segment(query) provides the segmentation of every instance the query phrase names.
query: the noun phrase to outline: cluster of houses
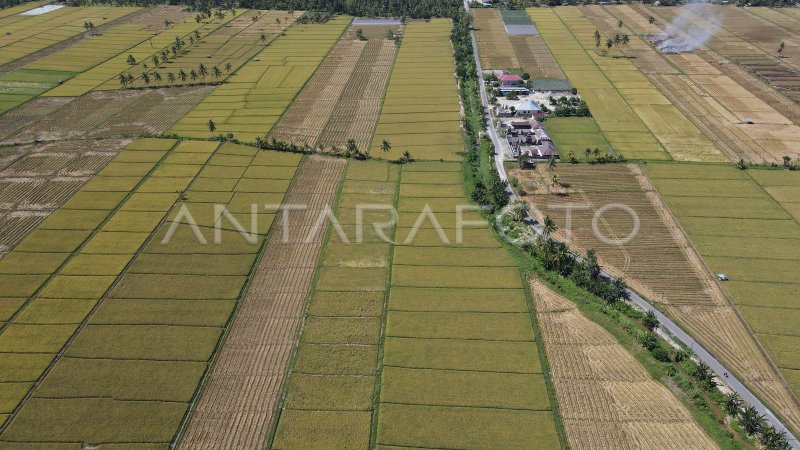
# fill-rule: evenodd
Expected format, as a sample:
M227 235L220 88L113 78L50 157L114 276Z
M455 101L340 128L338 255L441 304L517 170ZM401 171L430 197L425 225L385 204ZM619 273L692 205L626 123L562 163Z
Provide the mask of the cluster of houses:
M538 121L534 120L514 120L507 124L502 122L500 127L506 130L506 138L512 151L512 155L516 158L522 157L523 163L531 163L535 159L549 159L553 157L558 157L557 153L551 139Z

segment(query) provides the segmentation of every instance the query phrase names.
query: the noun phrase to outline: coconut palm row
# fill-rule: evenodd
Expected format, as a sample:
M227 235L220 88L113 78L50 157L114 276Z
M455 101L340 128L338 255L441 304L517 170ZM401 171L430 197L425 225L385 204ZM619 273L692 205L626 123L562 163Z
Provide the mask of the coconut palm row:
M179 79L181 84L185 83L188 79L192 82L196 82L198 78L204 81L209 74L218 80L223 76L222 70L216 65L212 67L210 71L202 62L197 69L192 69L188 72L183 69L179 69L177 73L170 71L166 73L166 79L169 84L175 84ZM150 72L144 71L139 78L148 86L153 82L160 83L165 79L157 69ZM125 87L134 82L136 78L132 74L119 74L119 83ZM232 67L230 63L226 63L224 67L227 74L231 73Z

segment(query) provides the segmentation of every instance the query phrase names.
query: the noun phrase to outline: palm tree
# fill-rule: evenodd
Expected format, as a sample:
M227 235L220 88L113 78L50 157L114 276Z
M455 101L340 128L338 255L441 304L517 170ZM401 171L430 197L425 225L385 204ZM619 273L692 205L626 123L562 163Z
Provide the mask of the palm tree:
M726 412L730 415L735 417L738 415L743 403L738 393L734 392L725 395L723 402L723 406Z
M279 25L281 23L280 18L276 18L275 21L275 23Z
M621 28L623 27L623 22L620 18L620 20L618 20L618 27Z
M174 84L176 80L176 78L173 72L168 72L167 77L167 79L170 84Z
M134 65L136 64L136 60L133 56L132 54L129 54L127 59L127 63L130 65Z
M546 237L549 236L558 229L555 223L549 215L546 215L543 221L542 225L544 234Z
M161 58L162 62L166 62L168 58L169 52L167 49L163 49L161 53Z
M601 40L601 36L598 30L596 30L594 34L595 44L598 49L600 46Z
M134 76L131 74L127 74L127 82L128 84L133 83L134 79Z
M630 38L628 34L624 34L622 37L621 41L623 45L628 45L630 41Z
M220 70L217 66L213 66L212 69L212 75L217 79L218 79L222 76L222 72Z
M216 125L214 121L211 119L210 118L207 124L208 129L212 134L212 136L216 129Z
M225 65L225 69L227 73L230 73L232 69L232 67L230 63L228 61Z
M201 38L200 34L198 30L195 30L194 33L195 38L198 40Z
M756 409L751 405L743 410L740 417L740 423L745 432L751 435L760 432L764 424L764 416L760 415Z
M260 35L260 40L262 43L262 44L266 42L266 37L265 33L262 32Z
M785 46L785 42L781 41L777 50L778 57L781 58L782 58L782 54L784 50Z
M513 216L516 221L523 221L527 215L527 213L530 207L528 203L523 201L517 200L511 204L511 209Z
M193 36L189 36L190 45L194 45L195 41Z
M350 157L354 156L359 153L359 150L357 144L355 140L351 138L347 140L346 147L346 154L349 158Z
M651 15L649 16L648 17L648 21L650 24L654 24L656 21L655 17Z
M143 72L141 77L144 82L149 86L150 82L150 78L147 72Z
M125 74L121 74L120 73L119 78L120 83L123 87L127 85L127 78Z
M588 161L591 154L591 150L587 147L584 151L585 156L585 160Z
M160 73L157 71L153 71L153 73L152 73L155 80L155 81L160 83L162 81L162 77Z
M190 78L192 82L196 81L198 77L198 75L197 73L193 68L190 72Z
M405 164L412 161L413 160L412 156L408 150L404 151L399 161L401 164Z
M153 55L152 58L151 58L154 64L154 66L158 66L160 62L158 55Z
M555 186L559 185L559 176L557 173L553 173L551 177L551 179L553 186Z
M383 138L382 143L380 148L384 155L388 155L388 153L391 149L391 145L389 141Z
M178 76L180 79L182 83L186 81L187 77L187 73L182 69L181 68L178 72Z
M200 63L198 67L198 74L204 79L207 74L208 74L208 70L207 69L203 63Z
M575 157L575 156L574 152L570 150L568 153L568 157L569 159L572 163L576 163L577 161Z
M605 46L606 44L606 48L610 50L614 44L614 42L611 38L607 38L606 41Z

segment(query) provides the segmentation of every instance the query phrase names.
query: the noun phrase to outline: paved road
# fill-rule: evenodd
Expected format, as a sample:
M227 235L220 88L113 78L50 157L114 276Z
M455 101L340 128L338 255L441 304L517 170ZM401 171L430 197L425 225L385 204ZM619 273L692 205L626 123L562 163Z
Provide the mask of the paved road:
M728 369L701 345L680 327L632 290L627 291L629 300L645 310L654 312L659 321L660 327L673 335L675 339L681 342L692 350L696 357L705 362L717 375L719 379L740 395L745 402L754 406L768 421L777 430L784 430L794 450L800 450L797 438L793 436L780 420L742 383L732 375ZM487 94L484 83L479 82L481 102L487 113L488 133L496 149L502 148L494 126ZM495 164L502 180L508 181L508 177L504 168L502 151L495 151ZM482 70L474 31L471 31L474 54L479 80L481 80ZM534 217L528 214L530 224L539 235L544 235L542 227ZM519 199L509 186L508 191L513 201ZM603 271L602 275L610 280L611 276ZM468 11L467 0L465 0L465 7ZM727 378L723 374L728 374Z

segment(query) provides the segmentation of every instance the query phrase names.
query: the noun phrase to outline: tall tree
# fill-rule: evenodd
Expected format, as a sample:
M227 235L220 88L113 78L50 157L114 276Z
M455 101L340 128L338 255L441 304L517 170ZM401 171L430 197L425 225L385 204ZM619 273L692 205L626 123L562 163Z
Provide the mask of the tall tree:
M200 77L204 79L208 73L208 71L206 67L203 63L200 63L198 67L198 73L200 76Z
M213 76L217 79L219 79L222 75L222 73L219 68L216 65L212 67L212 72L211 70L212 76Z
M217 127L216 126L215 122L211 119L208 120L207 126L208 130L213 134L216 130Z
M134 65L136 64L136 60L133 56L132 54L129 54L127 59L127 63L130 65Z
M548 215L546 215L543 221L542 225L544 233L545 236L549 236L558 229L558 228L552 218Z
M388 155L388 154L392 147L389 141L383 138L382 143L380 148L384 155Z
M174 84L176 80L175 74L172 72L168 72L167 77L167 79L170 84Z

